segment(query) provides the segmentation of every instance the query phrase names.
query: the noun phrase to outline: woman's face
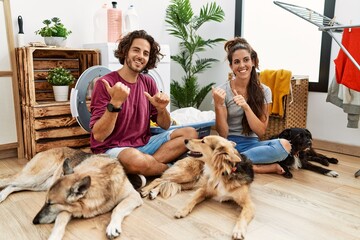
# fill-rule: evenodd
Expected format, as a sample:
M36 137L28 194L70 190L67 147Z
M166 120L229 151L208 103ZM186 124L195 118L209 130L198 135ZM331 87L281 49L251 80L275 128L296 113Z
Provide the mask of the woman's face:
M245 49L239 49L234 52L232 58L233 56L232 62L230 65L230 67L235 75L236 75L236 78L245 79L247 80L250 79L253 63L251 59L250 53Z

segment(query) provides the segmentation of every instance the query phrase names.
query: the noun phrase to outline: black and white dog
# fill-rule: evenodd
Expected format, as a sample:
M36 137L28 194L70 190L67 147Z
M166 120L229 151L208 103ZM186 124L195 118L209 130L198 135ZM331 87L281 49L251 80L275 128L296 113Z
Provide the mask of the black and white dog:
M340 174L332 170L316 165L312 164L310 161L316 162L328 167L330 163L337 164L338 160L334 158L329 158L322 154L317 153L312 147L312 135L308 129L302 128L288 128L283 131L278 135L271 138L283 138L288 140L291 144L292 148L291 152L287 158L283 161L279 162L280 166L284 169L285 172L283 176L287 178L292 178L292 174L289 169L291 168L298 169L305 169L319 173L328 176L332 177L336 177Z

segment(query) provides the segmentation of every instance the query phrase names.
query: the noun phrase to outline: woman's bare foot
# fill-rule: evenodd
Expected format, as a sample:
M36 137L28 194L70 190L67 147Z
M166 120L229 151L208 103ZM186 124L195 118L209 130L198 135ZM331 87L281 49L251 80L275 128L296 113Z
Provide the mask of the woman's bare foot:
M253 169L255 173L275 173L281 175L285 173L284 169L277 163L272 163L274 164L269 164L253 165Z

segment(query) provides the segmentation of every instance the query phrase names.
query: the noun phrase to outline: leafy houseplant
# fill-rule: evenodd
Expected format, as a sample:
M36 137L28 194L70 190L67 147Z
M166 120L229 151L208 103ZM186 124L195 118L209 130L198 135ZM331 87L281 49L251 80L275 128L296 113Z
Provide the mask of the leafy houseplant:
M58 46L64 46L66 38L73 32L69 30L61 23L61 19L57 17L53 17L51 20L47 19L44 20L43 23L45 26L35 32L35 33L44 37L45 41L47 45L53 45L57 43L55 42L50 42L52 38L59 39L63 40L62 45L55 45Z
M73 83L75 79L69 70L65 69L61 67L59 67L57 68L50 69L47 77L47 81L52 85L53 85L54 96L56 101L68 101L69 85Z
M198 53L206 51L207 47L211 48L218 43L226 40L222 38L210 39L204 40L197 32L204 23L211 21L220 22L224 20L225 14L221 7L214 3L207 4L200 9L200 15L198 16L194 15L190 2L190 0L171 0L171 4L166 8L166 18L165 20L168 25L167 31L172 35L180 39L179 47L181 52L176 55L172 55L171 59L179 64L186 74L182 77L182 84L172 79L170 92L172 104L178 108L189 107L194 107L198 108L215 83L208 84L201 88L199 87L197 74L204 72L206 69L211 68L212 64L219 60L212 58L200 58Z
M75 79L74 77L69 70L65 69L62 67L58 67L56 68L50 69L47 77L47 81L52 85L59 86L67 86L73 83Z

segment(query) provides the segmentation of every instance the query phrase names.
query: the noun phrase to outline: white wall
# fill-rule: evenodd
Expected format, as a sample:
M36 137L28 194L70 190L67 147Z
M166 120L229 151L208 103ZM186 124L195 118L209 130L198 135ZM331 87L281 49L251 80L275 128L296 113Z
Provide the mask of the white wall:
M85 43L89 43L93 41L93 17L96 11L104 3L110 4L111 1L97 0L80 0L72 1L68 0L56 1L41 0L33 1L11 0L11 5L14 33L18 30L16 22L17 16L22 14L24 21L25 41L43 41L40 36L35 35L35 31L42 27L42 23L43 19L50 18L54 16L60 17L65 25L74 32L68 39L68 47L80 47ZM310 92L309 96L308 121L307 126L313 133L314 138L352 145L360 146L360 129L350 129L346 128L347 121L346 116L341 109L329 103L324 102L327 94ZM168 0L158 0L154 1L142 0L122 0L118 2L118 7L125 11L130 4L134 4L140 17L139 21L141 27L154 36L157 41L162 44L169 44L172 52L177 52L177 39L167 33L165 29L165 10L170 1ZM225 21L221 23L216 23L209 25L204 25L202 31L203 37L212 38L221 37L227 39L234 37L235 1L216 1L225 11ZM200 82L215 82L219 84L225 81L229 70L228 65L225 59L225 53L221 44L216 47L208 51L206 56L214 57L220 60L214 67L203 74L199 76ZM337 0L336 13L338 22L349 23L349 19L352 19L354 24L360 22L360 16L357 11L360 7L360 2L356 0ZM171 68L171 79L179 79L182 74L177 65L172 63ZM192 0L191 2L195 13L197 14L200 7L211 0L200 1ZM210 93L201 107L202 111L212 109ZM332 59L337 55L338 50L334 47ZM332 77L333 73L329 75Z
M340 108L330 103L326 102L327 93L320 93L310 92L309 97L308 112L307 125L309 129L313 134L316 139L326 140L328 141L352 145L356 146L360 146L360 128L355 129L351 128L347 128L347 114ZM360 24L360 17L358 9L360 9L360 1L356 0L336 0L335 15L337 21L342 24L346 25L350 24L350 20L352 20L352 24ZM336 58L340 48L337 43L333 40L332 45L331 63L329 77L329 84L330 84L335 73L335 67L332 61ZM341 41L342 34L335 34L335 37Z
M80 47L85 43L89 43L93 42L93 34L94 30L93 23L93 17L96 11L101 7L103 3L111 4L111 1L100 0L80 0L72 1L68 0L56 1L39 0L35 1L11 0L12 18L15 20L13 26L15 34L18 30L16 20L18 15L22 15L24 22L25 42L38 41L43 41L42 37L33 33L43 26L42 21L50 18L54 16L60 17L65 26L69 28L73 33L68 38L67 42L69 47ZM140 26L153 36L161 44L169 44L172 52L177 52L178 46L178 39L167 34L165 23L165 11L170 2L169 0L158 0L154 1L142 0L122 0L118 1L118 8L123 9L123 15L130 4L134 4L139 15L139 20ZM235 1L216 1L223 9L225 13L225 19L222 23L204 24L200 30L205 38L217 38L221 37L227 39L232 38L234 33L235 5ZM222 82L227 78L228 66L225 60L225 53L223 49L223 45L220 44L202 55L219 59L219 63L215 64L213 69L199 77L200 84L204 85L211 82ZM171 63L171 79L179 80L183 73L177 64ZM195 14L199 15L199 9L208 2L213 2L210 0L198 1L192 0L191 2ZM210 98L210 93L203 106L204 109L211 109Z

